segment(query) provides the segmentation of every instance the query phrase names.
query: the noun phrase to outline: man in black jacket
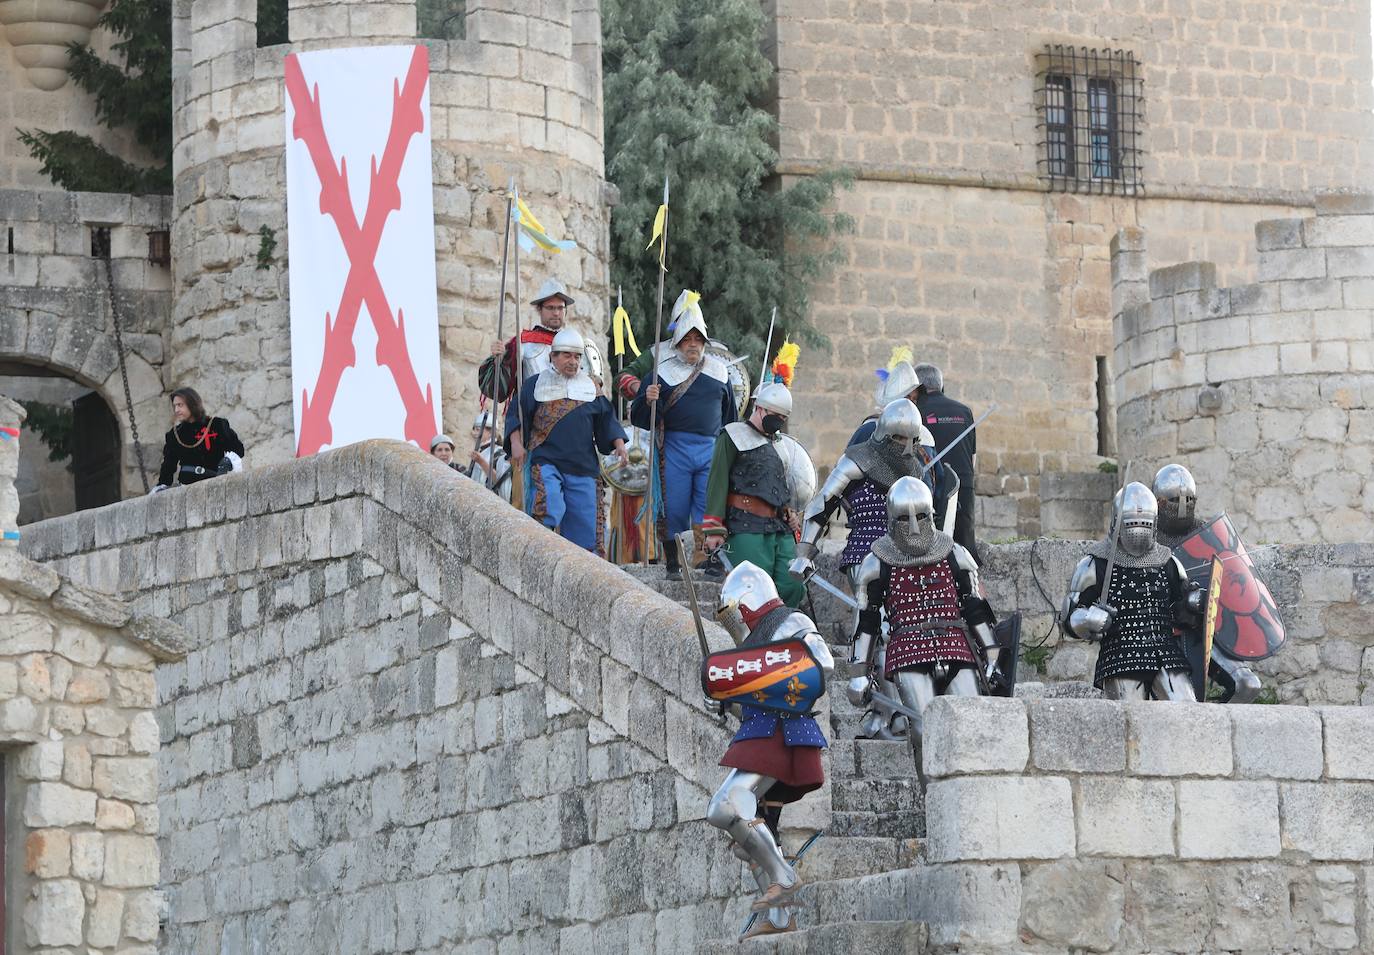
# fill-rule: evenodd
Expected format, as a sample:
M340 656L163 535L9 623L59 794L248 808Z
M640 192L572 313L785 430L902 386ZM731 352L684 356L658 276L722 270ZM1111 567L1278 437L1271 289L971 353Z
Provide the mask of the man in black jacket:
M922 362L914 367L919 384L915 401L921 414L921 421L933 435L937 455L943 451L974 421L974 415L967 406L945 395L941 368ZM968 433L941 461L958 475L960 483L954 538L981 564L976 546L974 525L976 430Z

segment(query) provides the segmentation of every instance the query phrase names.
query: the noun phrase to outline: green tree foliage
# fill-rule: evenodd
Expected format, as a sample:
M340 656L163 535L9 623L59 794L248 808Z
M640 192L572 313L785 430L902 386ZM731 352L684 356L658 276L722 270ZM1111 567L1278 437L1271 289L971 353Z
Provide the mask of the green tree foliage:
M50 461L59 462L70 458L74 426L74 414L71 405L58 406L36 401L22 400L18 403L24 408L27 414L26 427L38 435L49 450L48 457Z
M171 101L171 0L117 0L98 23L118 37L112 49L124 61L122 66L101 59L89 46L70 44L71 62L67 70L78 87L94 97L97 121L109 129L128 129L157 164L152 166L133 166L84 135L71 131L19 131L19 138L42 164L42 172L63 189L83 191L147 193L171 193L172 118Z
M848 217L826 211L837 187L847 186L852 177L842 170L803 179L784 189L774 177L776 120L765 107L774 69L760 49L764 18L758 0L604 0L602 7L607 177L619 188L621 202L612 215L612 281L620 287L642 343L652 337L657 284L657 258L644 250L667 173L671 186L665 308L684 286L701 292L709 329L738 353L760 357L773 304L779 307L777 342L784 331L815 345L825 340L808 322L808 285L836 264L838 252L826 239L853 226Z
M257 47L265 47L289 42L288 4L287 0L258 0L257 15Z

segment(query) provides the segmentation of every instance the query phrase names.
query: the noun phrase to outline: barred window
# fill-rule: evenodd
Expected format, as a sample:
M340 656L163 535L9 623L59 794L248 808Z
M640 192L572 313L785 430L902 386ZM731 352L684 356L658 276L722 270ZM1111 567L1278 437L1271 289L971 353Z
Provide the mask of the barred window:
M1051 191L1135 195L1143 193L1140 147L1144 120L1143 77L1134 54L1123 50L1100 50L1049 44L1037 58L1038 83L1036 93L1040 135L1038 173Z

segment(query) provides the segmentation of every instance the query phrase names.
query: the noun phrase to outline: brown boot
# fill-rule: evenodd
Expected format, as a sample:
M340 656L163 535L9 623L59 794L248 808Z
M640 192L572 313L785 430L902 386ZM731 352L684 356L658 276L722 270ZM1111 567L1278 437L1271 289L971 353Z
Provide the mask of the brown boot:
M750 928L740 939L740 942L751 938L775 934L779 934L796 931L797 927L796 916L794 912L788 912L788 924L782 928L775 926L765 913L760 913Z

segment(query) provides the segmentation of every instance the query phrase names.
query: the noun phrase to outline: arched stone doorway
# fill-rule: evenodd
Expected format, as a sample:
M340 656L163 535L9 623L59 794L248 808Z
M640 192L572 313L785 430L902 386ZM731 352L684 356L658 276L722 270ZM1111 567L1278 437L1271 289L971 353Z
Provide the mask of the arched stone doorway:
M0 393L22 404L28 414L20 436L20 458L16 485L20 505L18 524L22 525L116 502L123 497L121 423L104 395L86 383L39 364L0 358Z

